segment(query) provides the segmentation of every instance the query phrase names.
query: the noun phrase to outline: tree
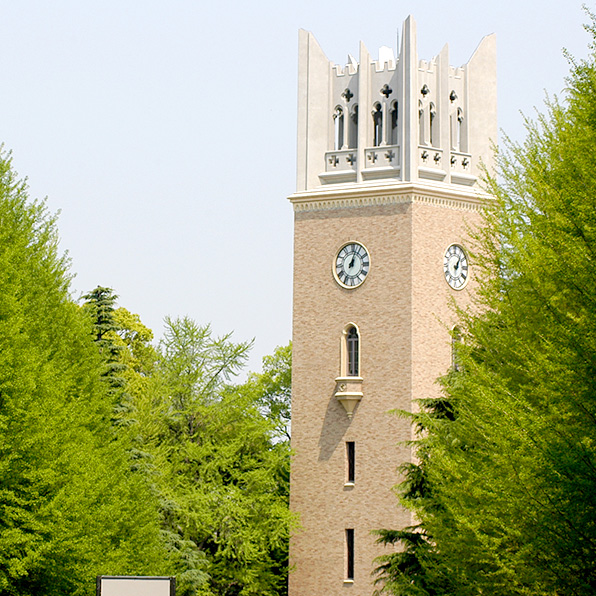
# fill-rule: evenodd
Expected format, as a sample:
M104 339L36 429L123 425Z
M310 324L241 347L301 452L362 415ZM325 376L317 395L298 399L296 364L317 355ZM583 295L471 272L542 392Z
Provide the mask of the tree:
M170 564L170 572L177 576L177 592L183 595L200 593L207 584L206 557L193 541L184 537L169 523L173 502L168 495L168 490L162 490L170 468L168 441L162 441L164 434L164 397L169 393L167 384L159 370L161 354L152 343L154 333L142 323L139 316L122 307L117 307L114 299L109 305L109 315L110 326L102 338L110 348L108 352L116 355L119 374L123 381L121 393L125 402L117 411L115 426L118 436L129 446L129 464L131 471L142 474L155 499L159 514L160 533L163 539ZM112 289L107 289L110 296L114 296Z
M115 436L110 422L112 403L101 377L104 366L93 339L88 317L69 299L67 261L58 251L58 237L54 217L49 215L43 203L29 201L25 183L19 180L11 167L10 158L3 154L0 159L0 591L4 594L83 594L92 591L96 574L145 573L168 573L170 567L160 534L157 506L142 476L129 471L127 447Z
M291 403L291 373L292 347L291 342L286 346L278 346L275 350L273 355L263 357L263 372L251 374L245 389L254 392L255 400L260 406L263 412L274 425L278 438L290 441Z
M447 375L441 382L454 415L449 421L425 417L425 434L420 435L418 447L423 456L425 478L433 499L414 508L424 532L431 538L435 555L423 563L423 573L432 578L448 577L452 594L535 594L564 595L593 593L596 589L596 295L596 114L596 30L592 16L590 55L585 61L572 61L565 101L548 100L546 113L535 122L527 121L527 137L523 145L507 142L507 149L499 155L500 180L488 179L489 189L496 199L486 210L484 228L477 233L476 270L480 269L480 289L474 309L460 313L465 344L462 348L460 372Z
M440 552L437 548L436 541L430 532L427 524L419 523L401 530L377 530L379 544L398 546L399 550L379 557L375 583L378 587L376 594L390 593L402 596L435 596L456 593L449 574L442 569L440 559ZM418 518L426 518L437 515L445 516L445 512L434 495L433 487L429 484L427 470L430 452L424 440L409 441L416 450L417 462L405 462L400 466L399 471L403 478L398 491L401 504L415 513ZM454 421L454 410L449 399L443 397L420 400L420 409L414 412L400 411L397 414L410 420L419 437L426 437L429 430L437 425L448 425ZM454 369L450 374L458 374Z
M131 432L137 437L138 461L151 478L161 503L162 527L176 556L187 561L184 572L179 573L179 593L184 594L215 594L220 595L285 593L287 580L287 557L290 517L288 502L289 444L278 440L279 419L273 419L269 409L264 415L265 387L287 394L288 389L279 378L270 359L265 377L278 379L275 384L253 374L244 385L232 385L231 381L245 362L251 342L233 343L230 335L214 339L209 326L200 326L188 318L166 320L165 332L156 352L148 351L143 341L134 344L135 333L123 335L132 355L141 354L135 365L150 373L138 377L133 402Z
M114 413L118 418L126 407L127 396L124 388L125 380L121 375L127 366L121 361L120 354L122 347L116 340L116 334L119 329L115 316L115 305L117 298L112 289L99 286L84 296L83 309L90 314L95 333L95 340L104 361L104 370L101 377L108 385L110 394L114 403Z

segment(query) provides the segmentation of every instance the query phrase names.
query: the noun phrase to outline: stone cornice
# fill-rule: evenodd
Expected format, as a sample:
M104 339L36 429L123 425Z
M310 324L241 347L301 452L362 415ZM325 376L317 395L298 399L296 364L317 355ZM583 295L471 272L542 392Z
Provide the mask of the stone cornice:
M423 203L451 209L479 211L491 197L485 193L465 188L460 189L454 186L413 183L394 183L383 185L361 185L342 188L335 186L331 188L321 187L314 190L298 192L289 197L296 212L305 211L315 211L342 208L357 208L367 206L412 203Z

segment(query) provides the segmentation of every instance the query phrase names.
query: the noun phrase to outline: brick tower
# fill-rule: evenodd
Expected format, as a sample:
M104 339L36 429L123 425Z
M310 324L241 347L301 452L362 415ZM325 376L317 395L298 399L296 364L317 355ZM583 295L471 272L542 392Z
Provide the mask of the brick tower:
M466 227L479 222L481 163L492 167L491 143L497 139L495 36L485 37L466 66L450 67L447 46L431 61L417 59L415 21L410 17L404 22L401 46L397 59L390 48L382 47L375 62L362 43L358 62L352 56L344 68L330 63L310 32L300 31L297 191L290 198L295 212L293 338L291 509L299 513L301 526L291 539L290 596L372 595L374 559L384 552L370 532L375 529L404 527L413 523L408 512L400 509L392 489L399 480L396 468L412 456L404 442L413 436L408 422L387 412L396 409L410 410L415 399L437 395L436 378L447 371L451 363L451 298L465 303L474 287L474 263L468 261Z

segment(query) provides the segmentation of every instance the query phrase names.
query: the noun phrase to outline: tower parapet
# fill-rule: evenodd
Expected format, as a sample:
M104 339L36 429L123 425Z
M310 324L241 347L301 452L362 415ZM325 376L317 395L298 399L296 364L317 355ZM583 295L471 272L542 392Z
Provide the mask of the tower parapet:
M391 48L381 47L378 60L373 60L361 41L358 61L350 55L346 66L332 65L311 33L300 30L300 41L297 192L312 191L333 185L361 185L398 182L445 184L472 190L478 186L483 164L491 171L493 164L492 143L497 141L496 70L496 39L494 34L484 38L467 64L457 68L449 65L447 44L432 60L418 60L415 20L410 15L404 23L400 49L397 58Z

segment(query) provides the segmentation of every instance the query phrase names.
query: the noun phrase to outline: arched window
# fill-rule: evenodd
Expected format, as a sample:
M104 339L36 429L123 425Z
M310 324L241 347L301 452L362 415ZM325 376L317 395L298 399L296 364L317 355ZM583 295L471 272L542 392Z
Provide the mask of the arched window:
M341 341L341 352L340 377L359 377L360 371L360 333L358 327L353 323L349 323L343 329Z
M435 130L436 126L436 109L434 103L430 103L429 110L429 138L431 146L436 146L437 139L437 135Z
M348 133L348 148L356 148L358 143L358 105L354 105L350 114Z
M359 337L358 332L355 327L351 327L346 335L347 353L347 376L358 376L359 372L359 368L358 364L359 358Z
M376 103L373 107L372 118L373 116L373 146L380 146L382 142L382 134L383 120L382 107L380 103Z
M462 130L464 117L463 116L463 111L461 108L457 108L457 141L456 139L458 150L462 151L466 149L463 147L463 143Z
M419 100L419 145L426 145L425 136L425 128L424 109L423 104L421 100Z
M344 143L344 116L343 109L339 106L337 106L333 115L334 121L334 130L335 146L335 150L342 150Z
M389 143L392 145L398 145L398 102L395 100L392 104L390 114L390 138Z
M458 107L456 111L452 114L450 118L451 138L451 145L453 150L458 151L465 151L462 133L463 133L463 122L464 118L462 109Z

